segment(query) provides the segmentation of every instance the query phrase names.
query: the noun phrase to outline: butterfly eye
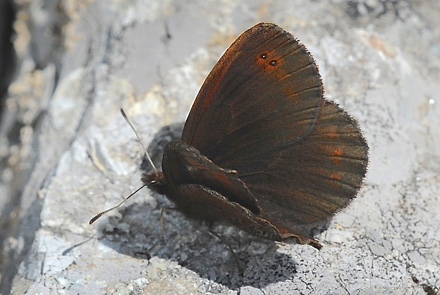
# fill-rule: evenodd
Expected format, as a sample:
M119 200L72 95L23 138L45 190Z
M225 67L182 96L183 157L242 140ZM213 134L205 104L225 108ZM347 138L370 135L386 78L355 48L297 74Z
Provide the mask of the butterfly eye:
M263 53L259 56L263 59L266 59L267 58L267 54L265 53Z

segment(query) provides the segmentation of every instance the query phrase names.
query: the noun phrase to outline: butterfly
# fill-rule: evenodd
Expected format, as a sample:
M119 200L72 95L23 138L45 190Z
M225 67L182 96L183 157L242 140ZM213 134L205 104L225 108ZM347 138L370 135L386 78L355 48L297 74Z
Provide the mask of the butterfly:
M165 147L162 162L162 170L143 174L142 181L152 190L165 195L188 217L211 222L227 222L255 235L272 240L296 239L299 244L309 244L319 249L322 245L315 240L306 228L310 225L329 220L336 213L347 206L356 195L362 184L368 165L368 146L356 121L334 102L325 100L322 81L315 61L304 45L283 29L272 23L259 23L241 34L223 55L207 77L198 94L185 123L180 141L172 141Z

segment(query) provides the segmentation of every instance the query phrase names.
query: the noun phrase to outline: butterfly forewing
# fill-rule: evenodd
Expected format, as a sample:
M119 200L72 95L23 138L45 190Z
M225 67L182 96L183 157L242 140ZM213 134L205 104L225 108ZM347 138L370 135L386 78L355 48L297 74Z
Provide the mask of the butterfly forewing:
M230 168L242 161L250 162L274 147L279 148L298 140L310 131L319 114L323 99L323 91L320 77L313 59L304 47L290 34L273 24L258 24L241 35L224 54L208 76L197 97L186 122L182 137L183 141L195 147L220 166L231 163ZM288 129L280 128L280 125L287 125Z

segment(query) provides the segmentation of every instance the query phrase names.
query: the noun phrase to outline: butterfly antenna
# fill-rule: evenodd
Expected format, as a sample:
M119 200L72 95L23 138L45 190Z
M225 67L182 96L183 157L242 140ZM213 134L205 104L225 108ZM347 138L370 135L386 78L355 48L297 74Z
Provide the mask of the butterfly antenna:
M144 152L145 155L150 164L155 172L157 173L157 169L152 160L146 148L137 131L134 127L130 121L122 108L120 110L122 115L134 132L138 140L143 148Z
M137 189L133 192L117 205L113 207L101 212L92 218L89 222L89 224L91 224L93 223L103 215L119 207L126 202L130 198L135 194L146 186L147 185L143 185Z

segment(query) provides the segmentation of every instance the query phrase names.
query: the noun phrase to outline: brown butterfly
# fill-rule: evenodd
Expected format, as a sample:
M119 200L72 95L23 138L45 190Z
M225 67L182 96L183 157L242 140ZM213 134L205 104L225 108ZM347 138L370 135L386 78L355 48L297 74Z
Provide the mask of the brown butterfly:
M358 192L366 172L368 160L368 146L355 120L336 104L325 100L323 96L323 86L315 61L307 49L290 34L274 24L260 23L241 34L219 60L206 79L198 94L184 127L181 141L171 142L165 147L162 164L163 172L144 173L142 179L146 186L159 193L164 194L188 217L213 222L228 222L253 234L273 240L296 238L299 243L321 248L321 244L311 237L309 226L325 221L349 204ZM110 210L106 210L92 219L91 223Z
M162 165L163 172L145 173L142 180L151 189L167 196L188 217L211 221L225 221L256 235L275 240L294 238L301 244L310 244L318 249L322 246L304 230L304 226L327 220L350 203L359 190L366 172L368 159L368 146L355 120L336 104L324 99L322 81L313 57L292 35L274 24L260 23L242 33L223 55L209 74L199 92L184 126L181 141L170 142L165 148Z

